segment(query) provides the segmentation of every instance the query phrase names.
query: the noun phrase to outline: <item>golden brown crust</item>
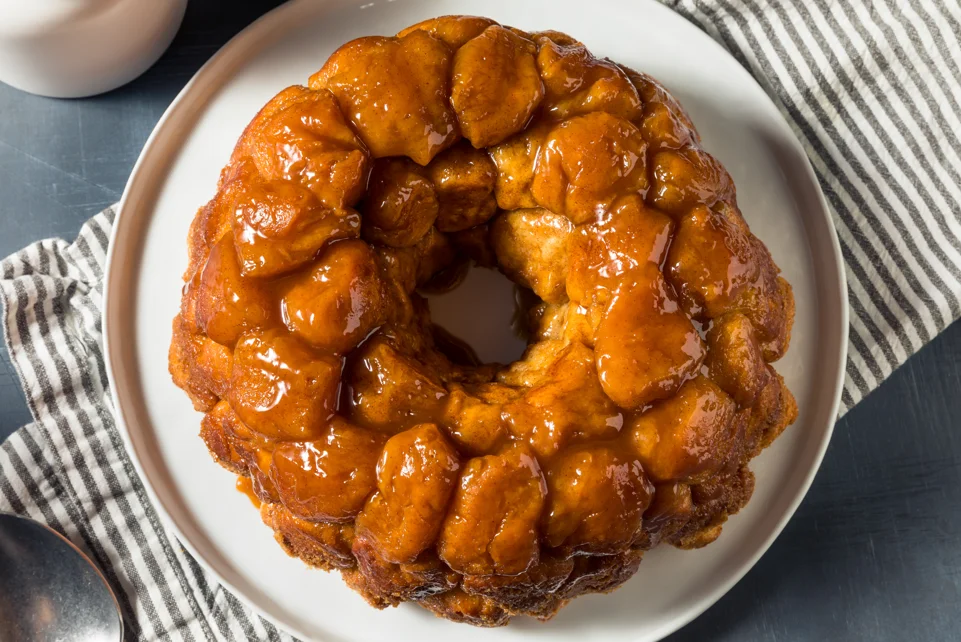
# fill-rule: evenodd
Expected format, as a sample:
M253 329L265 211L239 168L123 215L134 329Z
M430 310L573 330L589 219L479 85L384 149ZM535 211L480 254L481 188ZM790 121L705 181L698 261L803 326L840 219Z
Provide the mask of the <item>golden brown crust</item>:
M613 591L635 573L645 551L661 543L692 549L716 540L726 519L746 505L755 484L748 464L798 416L796 402L772 364L788 349L794 313L792 289L740 213L731 176L706 150L687 112L655 79L592 54L572 36L550 31L528 33L478 17L446 16L416 24L394 37L365 37L343 45L304 86L287 87L262 108L241 136L210 202L198 210L190 228L182 307L172 326L170 375L204 414L199 433L214 459L236 475L285 551L318 568L338 571L376 609L412 601L444 618L481 626L501 626L520 614L546 620L579 594ZM457 286L470 261L500 270L528 293L518 316L530 340L524 356L512 364L483 364L451 335L434 327L419 288L433 292Z
M430 596L419 600L420 604L441 617L457 622L465 623L483 627L493 627L506 625L510 618L510 612L497 604L491 599L478 595L469 593L459 588L455 588L446 592Z
M261 507L261 516L264 523L275 531L275 538L289 555L300 558L308 565L326 570L348 570L355 567L356 562L351 550L351 543L353 539L353 528L349 525L340 525L306 522L295 517L280 504L264 503Z

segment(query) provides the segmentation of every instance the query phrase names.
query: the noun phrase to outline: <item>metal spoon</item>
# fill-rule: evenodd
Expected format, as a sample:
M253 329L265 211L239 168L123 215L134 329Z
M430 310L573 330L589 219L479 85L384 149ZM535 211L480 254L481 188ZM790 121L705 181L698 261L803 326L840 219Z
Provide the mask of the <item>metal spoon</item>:
M123 623L117 600L100 571L78 548L56 531L40 523L21 516L0 513L0 640L21 642L117 642L122 639Z

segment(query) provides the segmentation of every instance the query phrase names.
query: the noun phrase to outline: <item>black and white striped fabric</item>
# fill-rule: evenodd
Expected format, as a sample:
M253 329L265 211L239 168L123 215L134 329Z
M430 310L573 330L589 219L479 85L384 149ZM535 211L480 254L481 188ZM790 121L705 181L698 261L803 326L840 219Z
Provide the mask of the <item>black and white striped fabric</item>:
M845 412L961 313L961 41L961 3L950 0L662 0L721 42L759 81L777 103L809 155L833 213L847 266L851 309L851 346L843 399ZM54 526L91 555L119 593L129 640L292 640L249 611L213 581L162 527L124 450L113 420L102 352L100 315L104 258L114 214L112 208L91 219L73 245L54 239L35 244L0 263L4 328L11 357L21 379L34 419L0 446L0 509L24 514Z

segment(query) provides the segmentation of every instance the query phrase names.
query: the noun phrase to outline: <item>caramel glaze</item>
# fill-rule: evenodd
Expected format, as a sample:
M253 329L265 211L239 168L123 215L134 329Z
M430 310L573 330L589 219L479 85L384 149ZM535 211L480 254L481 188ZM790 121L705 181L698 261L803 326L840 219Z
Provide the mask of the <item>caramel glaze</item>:
M771 364L787 350L793 313L792 290L740 214L731 176L706 152L685 110L653 78L591 55L581 43L559 32L526 33L483 18L449 16L414 25L396 37L365 37L346 44L304 86L284 89L251 121L222 175L216 196L198 212L191 229L184 295L170 350L170 372L205 415L200 432L215 458L236 474L285 549L318 567L343 570L346 581L379 608L411 599L447 618L483 625L501 625L520 613L546 619L577 594L612 590L633 574L643 552L663 541L684 548L703 546L717 538L724 520L746 503L754 486L747 464L797 416L794 400ZM513 365L481 364L467 347L433 327L418 287L455 287L469 260L500 269L535 299L522 313L529 350Z
M261 508L262 502L260 498L254 490L252 479L246 476L238 476L235 487L237 491L245 495L258 510Z

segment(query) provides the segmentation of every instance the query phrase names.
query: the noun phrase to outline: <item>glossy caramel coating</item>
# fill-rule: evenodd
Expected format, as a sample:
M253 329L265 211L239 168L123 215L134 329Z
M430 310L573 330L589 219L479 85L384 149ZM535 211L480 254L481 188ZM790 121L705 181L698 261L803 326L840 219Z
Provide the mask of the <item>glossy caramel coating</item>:
M561 349L560 353L535 384L526 389L522 397L505 405L501 415L506 418L509 431L516 440L528 441L540 458L547 460L573 443L611 438L617 435L624 422L622 411L603 393L593 362L594 356L588 348L578 343L570 343Z
M220 401L205 416L201 424L201 436L213 456L224 464L228 469L241 475L238 480L246 482L252 500L269 503L277 503L279 499L275 485L270 475L273 451L273 444L241 421L229 404L225 401Z
M519 445L499 454L473 459L466 463L448 515L438 541L438 554L454 571L470 574L499 574L510 575L524 572L537 560L539 553L537 525L547 493L546 484L537 459L529 448Z
M295 86L283 91L264 107L247 129L237 146L235 156L250 158L261 175L268 181L294 182L310 190L325 208L342 208L354 205L363 194L370 167L369 156L365 145L350 127L333 95L327 91L311 91L305 87Z
M684 381L696 373L705 355L704 343L691 319L684 313L658 270L648 266L620 283L613 293L595 333L595 356L601 385L608 396L623 408L638 409L656 400L673 395Z
M345 374L345 380L350 398L349 416L352 420L367 426L392 433L403 431L419 423L429 422L443 407L447 393L442 381L414 356L402 352L388 341L375 336L352 355Z
M462 452L473 455L481 455L493 453L508 440L508 423L504 414L504 406L518 397L520 392L511 387L492 383L472 386L470 390L458 384L452 384L446 403L443 422L448 434Z
M384 440L382 435L356 427L342 420L335 420L329 424L327 431L314 440L291 442L278 445L273 453L271 475L282 502L293 515L305 520L335 522L349 520L362 510L367 498L375 488L375 471Z
M666 150L655 153L652 159L651 174L653 178L649 199L653 206L671 214L680 215L700 205L710 206L719 201L734 198L734 185L726 170L712 157L702 150L691 146L676 150Z
M675 286L683 307L693 317L712 320L734 311L740 311L748 317L759 337L766 361L774 361L782 356L787 347L794 310L793 295L789 284L781 277L766 247L752 234L738 211L727 206L711 209L698 205L681 219L667 259L666 275Z
M439 212L439 200L434 185L427 177L423 169L406 158L387 158L378 160L374 167L362 208L363 218L363 238L370 242L396 247L406 247L414 245L424 237L434 224Z
M358 240L348 240L331 244L314 263L311 269L295 276L281 300L281 314L288 329L307 342L320 349L335 353L344 353L352 349L386 319L386 295L374 252L368 245Z
M253 277L272 277L289 272L309 262L324 245L335 240L359 237L361 220L357 212L349 208L330 209L322 205L310 190L295 183L283 181L268 181L254 174L250 161L244 161L233 180L223 190L225 205L233 215L233 236L243 275Z
M540 206L565 215L575 224L591 222L604 213L618 196L645 192L648 186L645 155L646 144L636 127L626 120L605 112L593 112L570 118L551 130L541 147L536 160L531 188L534 199Z
M496 167L485 150L477 150L466 144L458 144L437 156L427 167L428 175L435 188L439 205L436 226L439 231L446 233L463 231L486 223L497 212L497 204L493 194L497 173Z
M251 278L245 278L242 274L232 236L226 233L212 248L197 284L196 301L196 316L198 328L217 343L231 347L244 331L268 325L274 312L273 302L265 290L263 283Z
M723 464L731 443L731 433L737 426L735 421L736 403L709 379L700 376L684 384L674 396L657 404L634 420L628 428L631 442L648 475L654 482L689 481L706 472L711 472Z
M448 500L458 480L460 467L459 453L435 424L424 424L398 434L388 440L377 465L377 491L371 496L356 523L361 536L370 538L374 547L382 558L391 563L405 563L414 561L418 555L433 544L445 517Z
M474 16L446 16L421 22L392 37L361 38L339 48L305 86L287 87L267 103L243 132L209 202L199 209L191 226L181 308L172 326L169 372L203 416L199 432L213 458L234 474L283 549L314 567L339 572L376 609L411 601L443 617L480 626L500 626L521 615L546 620L577 595L615 590L636 572L644 552L660 544L696 549L717 539L726 520L748 502L755 484L749 465L797 417L797 404L773 364L788 348L795 305L790 286L742 217L730 175L705 149L688 113L656 79L590 53L576 38L556 31L527 32ZM458 286L472 263L499 270L519 287L513 328L529 342L523 356L511 364L481 363L469 345L432 322L426 297Z
M602 446L569 449L552 461L546 476L549 492L549 499L544 518L545 541L552 547L567 551L594 554L612 554L624 552L640 535L643 515L653 493L653 487L647 477L640 461L634 456L621 454L613 448Z
M329 88L375 158L406 155L421 165L426 165L438 153L455 142L460 136L456 118L449 101L452 51L444 42L418 28L401 37L391 38L373 36L352 41L334 52L320 71L310 78L310 89Z
M654 209L647 208L639 196L631 195L618 200L607 215L596 222L578 226L571 236L568 246L569 266L566 278L566 293L570 300L586 306L604 305L611 297L616 286L630 274L644 270L648 265L660 266L666 257L675 225L670 218Z
M244 423L266 436L278 439L303 439L318 436L336 411L342 360L334 356L313 351L295 337L277 330L246 332L238 341L233 355L229 399L230 404Z
M715 320L707 335L708 355L705 362L708 367L709 377L742 407L753 407L758 396L768 383L771 376L766 366L762 349L758 342L754 328L749 319L742 314L734 312L723 316L719 319Z
M636 89L622 69L612 62L595 58L582 43L572 42L567 35L549 31L534 37L538 45L537 65L546 88L545 115L556 120L562 120L578 114L593 112L605 112L632 122L641 116L641 101Z
M545 89L535 60L536 44L498 25L492 25L481 34L460 47L454 57L451 96L451 103L456 111L461 130L474 147L479 149L497 144L523 129L543 100Z

